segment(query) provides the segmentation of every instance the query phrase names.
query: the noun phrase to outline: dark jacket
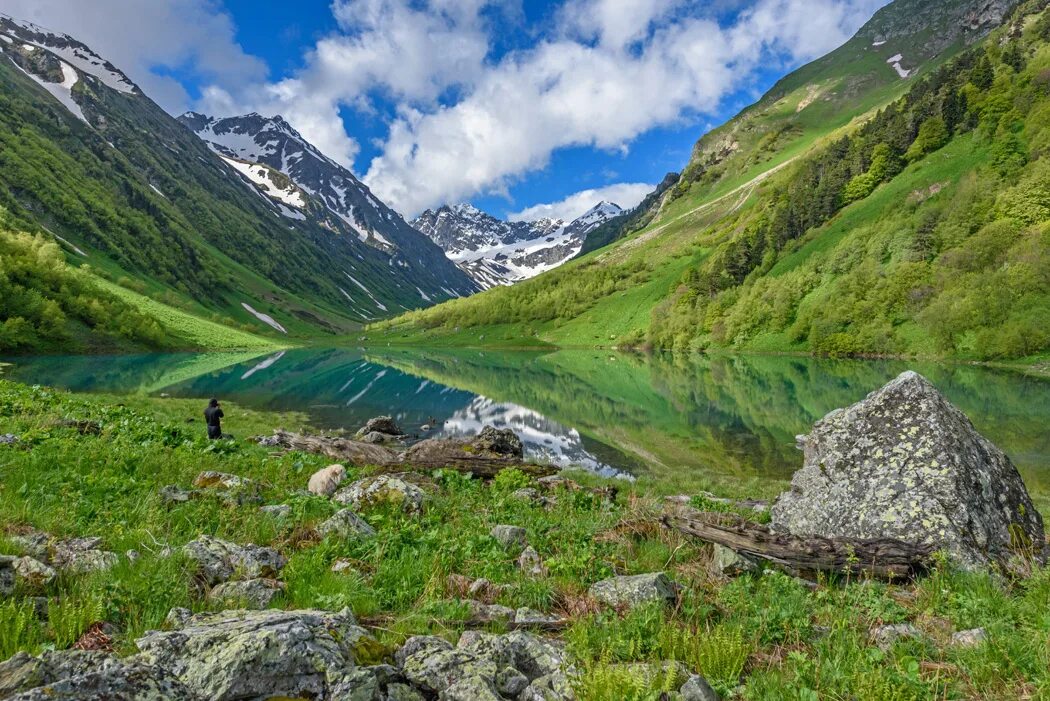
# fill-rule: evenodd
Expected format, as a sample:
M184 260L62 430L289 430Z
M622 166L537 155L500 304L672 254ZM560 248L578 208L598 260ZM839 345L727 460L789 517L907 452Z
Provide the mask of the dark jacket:
M222 437L220 419L225 416L221 408L217 406L210 406L205 409L204 414L206 421L209 438L217 439Z

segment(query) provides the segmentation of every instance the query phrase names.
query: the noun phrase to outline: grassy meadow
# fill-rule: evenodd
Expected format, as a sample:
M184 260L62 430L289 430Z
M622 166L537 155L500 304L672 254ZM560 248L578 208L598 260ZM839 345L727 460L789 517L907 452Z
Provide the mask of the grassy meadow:
M469 613L448 580L451 574L485 578L504 586L496 603L539 610L571 620L561 634L579 670L575 683L579 699L656 699L671 681L619 663L677 661L702 674L726 697L746 699L1050 699L1050 569L1021 581L958 572L943 564L917 582L894 585L832 577L811 585L773 571L728 580L710 573L710 547L660 527L655 520L661 510L660 491L643 481L617 484L621 492L611 505L588 492L559 491L550 510L510 496L531 479L509 470L488 484L443 470L417 477L429 495L423 515L414 517L378 508L361 514L379 533L373 540L322 539L314 528L337 509L330 501L303 493L308 476L329 461L314 455L274 452L243 440L278 426L299 430L307 422L303 415L262 413L227 405L225 428L239 440L207 442L199 415L203 401L124 396L74 395L0 380L0 431L19 435L19 443L0 446L0 553L20 554L9 536L35 527L60 537L98 535L108 551L141 553L134 562L123 556L111 571L62 576L43 590L19 592L0 603L0 658L16 652L68 647L96 620L115 625L117 651L127 654L144 630L161 627L171 606L210 609L178 547L202 534L276 547L290 559L282 577L287 589L272 605L285 608L351 609L381 640L375 660L385 659L407 635L430 632L456 639ZM622 613L602 609L586 594L589 584L609 576L665 570L683 587L677 604ZM158 492L165 484L188 486L202 469L233 473L257 482L264 503L292 506L286 518L261 512L258 505L207 498L166 506ZM529 577L488 533L495 524L522 525L547 568L543 576ZM878 625L912 622L923 634L880 648L871 637ZM983 626L988 640L970 649L951 644L952 632ZM102 435L82 435L55 422L71 419L99 421ZM47 621L37 616L31 596L47 596ZM344 557L352 565L345 572L331 572L332 563ZM350 468L349 480L369 473L368 468ZM724 508L697 496L698 507ZM579 474L579 481L597 486L597 479Z

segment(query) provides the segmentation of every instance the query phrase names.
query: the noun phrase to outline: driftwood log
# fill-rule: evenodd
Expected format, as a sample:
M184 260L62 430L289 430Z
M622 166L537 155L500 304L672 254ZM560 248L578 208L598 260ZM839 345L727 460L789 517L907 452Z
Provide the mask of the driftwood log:
M446 453L441 454L430 451L424 456L414 456L384 446L339 437L293 433L277 429L273 435L254 439L263 445L323 455L337 461L354 466L376 466L381 473L390 473L440 469L449 469L470 474L481 479L492 479L502 470L514 468L534 477L554 475L558 470L550 466L527 463L517 458L485 455L476 455L450 447Z
M864 574L881 579L893 580L910 578L927 571L934 546L906 542L888 538L870 539L803 537L772 533L768 526L749 521L737 515L699 511L691 509L678 509L664 516L662 520L665 526L707 542L719 544L743 555L768 561L793 573L834 573L858 575Z

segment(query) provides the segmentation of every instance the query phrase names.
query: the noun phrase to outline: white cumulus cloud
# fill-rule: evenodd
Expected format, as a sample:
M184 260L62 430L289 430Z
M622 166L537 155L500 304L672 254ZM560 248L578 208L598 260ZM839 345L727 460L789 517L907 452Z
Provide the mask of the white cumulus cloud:
M534 205L507 216L510 221L533 221L545 218L573 221L602 201L616 204L626 210L633 208L647 195L655 189L654 185L642 183L618 183L599 188L582 190L556 202Z

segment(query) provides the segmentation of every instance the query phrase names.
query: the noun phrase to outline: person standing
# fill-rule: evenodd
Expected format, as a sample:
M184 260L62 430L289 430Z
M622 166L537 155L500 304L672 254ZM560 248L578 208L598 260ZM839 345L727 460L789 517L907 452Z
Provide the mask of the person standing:
M204 412L207 428L208 438L214 440L222 438L221 419L225 416L217 399L211 398Z

